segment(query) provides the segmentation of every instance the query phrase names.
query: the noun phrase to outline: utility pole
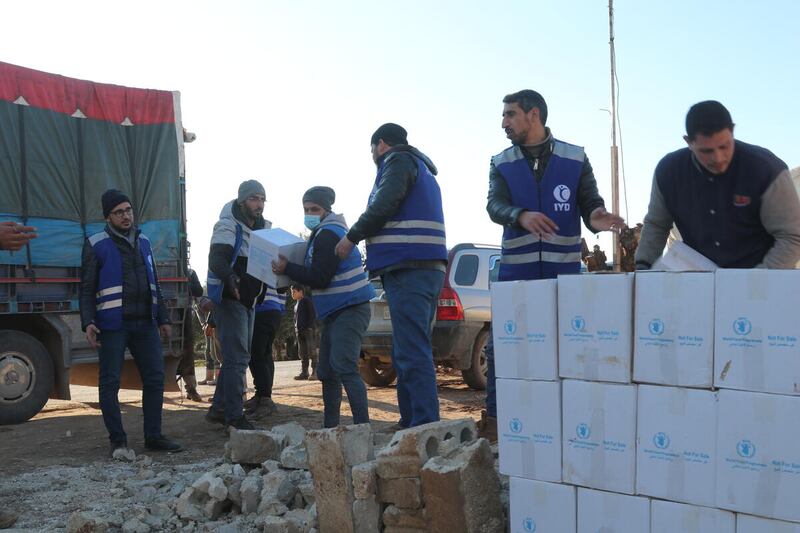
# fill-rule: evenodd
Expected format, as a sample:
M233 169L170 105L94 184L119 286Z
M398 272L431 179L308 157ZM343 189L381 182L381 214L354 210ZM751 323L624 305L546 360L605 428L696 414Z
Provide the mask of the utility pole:
M616 69L613 20L613 0L609 0L609 31L611 86L611 107L612 129L612 143L610 156L611 162L611 180L612 202L612 212L617 215L620 213L619 196L619 167L617 137L617 98ZM613 232L613 250L612 254L613 260L614 270L619 272L621 255L619 233Z

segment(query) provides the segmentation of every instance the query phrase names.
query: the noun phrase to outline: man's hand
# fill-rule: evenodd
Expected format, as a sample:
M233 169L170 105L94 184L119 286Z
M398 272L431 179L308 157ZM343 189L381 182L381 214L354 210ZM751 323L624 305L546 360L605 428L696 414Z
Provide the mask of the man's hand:
M205 313L209 313L213 310L214 306L214 302L210 298L203 296L201 296L198 301L198 306L201 311Z
M335 249L335 253L340 259L344 259L348 257L352 250L355 245L353 242L348 239L346 235L337 243Z
M204 335L207 337L211 337L214 335L214 331L215 327L214 326L210 324L206 324L204 328Z
M226 283L230 290L235 300L240 300L240 295L239 291L240 279L234 272L228 278Z
M519 225L532 234L539 235L542 239L546 240L552 237L560 228L548 217L541 212L531 211L522 211L517 220Z
M99 328L93 324L89 324L86 329L86 337L90 345L94 348L98 348L101 344L97 339L97 336L100 332Z
M273 260L271 263L272 267L272 271L277 275L283 275L285 272L288 264L288 260L284 255L280 255L277 261Z
M165 339L170 339L172 334L172 329L170 324L163 324L159 326L159 329L161 336L167 338Z
M36 228L28 226L24 226L13 221L0 222L0 250L6 250L15 251L19 250L31 240L39 236L35 233Z
M609 212L603 207L598 207L590 214L590 223L593 228L598 231L613 231L619 233L622 229L627 228L624 219L617 215Z

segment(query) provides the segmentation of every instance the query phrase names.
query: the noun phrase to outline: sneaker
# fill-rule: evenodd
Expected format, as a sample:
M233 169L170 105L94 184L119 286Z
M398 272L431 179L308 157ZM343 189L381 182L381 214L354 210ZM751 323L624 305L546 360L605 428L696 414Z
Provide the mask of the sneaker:
M148 438L145 439L145 448L152 451L175 452L181 451L183 449L180 444L167 438L160 434L158 437Z
M241 430L256 430L255 426L243 415L235 420L226 424L230 428Z
M481 420L476 424L478 431L478 438L486 438L491 444L497 443L498 439L497 426L497 417L488 416L486 411L484 409L481 413Z
M225 425L224 411L217 409L212 405L207 412L205 416L205 420L210 423L221 424Z
M296 380L308 380L309 378L309 374L306 372L301 372L301 373L294 377L293 379Z

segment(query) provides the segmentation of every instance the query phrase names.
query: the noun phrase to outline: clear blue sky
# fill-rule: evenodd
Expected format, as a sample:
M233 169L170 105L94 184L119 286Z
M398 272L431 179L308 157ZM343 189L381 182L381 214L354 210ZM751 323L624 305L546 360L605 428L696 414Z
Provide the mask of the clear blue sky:
M376 173L369 152L369 137L378 125L391 120L407 127L410 142L428 154L439 167L449 242L499 242L500 231L485 212L489 157L508 145L500 126L503 94L525 88L538 89L549 103L549 125L557 137L585 147L609 207L610 202L610 118L602 109L610 106L607 0L551 1L409 1L401 3L366 1L136 2L46 2L30 0L13 12L7 9L0 44L4 61L55 73L107 83L182 91L184 125L199 136L187 149L188 217L194 267L204 276L210 232L222 204L235 196L239 181L257 177L267 188L266 218L294 233L302 231L301 195L312 184L332 185L339 195L334 208L353 222L364 206ZM688 106L703 99L719 99L732 111L738 138L769 148L791 167L800 166L800 2L726 0L661 2L618 0L615 4L617 61L620 84L620 110L630 222L641 221L646 210L653 167L663 155L682 146L683 122Z

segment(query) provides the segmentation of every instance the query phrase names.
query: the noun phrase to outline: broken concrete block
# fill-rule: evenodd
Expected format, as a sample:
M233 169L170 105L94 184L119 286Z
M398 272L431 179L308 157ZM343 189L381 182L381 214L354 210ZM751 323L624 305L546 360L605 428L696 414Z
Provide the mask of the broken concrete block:
M264 430L241 430L231 429L229 442L230 458L233 463L260 464L269 459L278 460L287 440L286 436L281 433L274 433Z
M179 498L176 505L176 513L181 519L186 520L197 521L204 520L204 513L197 501L193 501L189 498Z
M249 514L257 511L260 500L260 495L262 482L262 478L259 476L247 476L242 482L240 488L240 505L242 514Z
M219 500L215 498L210 498L205 504L203 509L205 516L211 520L216 520L224 512L230 509L231 505L231 502L227 500Z
M352 481L355 499L365 499L376 494L377 490L377 465L375 460L357 465L352 468Z
M429 531L440 531L449 530L467 533L501 533L504 529L504 517L499 495L500 485L498 475L494 468L494 458L487 439L480 439L475 442L457 450L448 457L435 457L426 463L422 469L422 487L425 503L425 515Z
M286 513L283 517L287 522L289 527L289 533L308 533L312 526L312 518L307 510L300 509L295 509Z
M280 517L276 516L268 516L262 520L263 533L289 533L289 527L288 522L284 519Z
M304 444L300 443L300 444L288 446L281 451L280 461L283 468L294 469L309 469L307 452Z
M313 505L315 501L314 489L314 485L313 480L308 480L310 481L305 481L297 485L299 491L307 505Z
M288 440L288 445L295 445L302 444L304 441L306 430L303 426L296 422L291 422L275 426L270 431L277 433L282 433L286 435Z
M108 524L103 520L93 515L76 511L70 515L67 521L66 527L67 533L102 533L108 530Z
M421 509L408 509L400 508L394 505L389 505L384 511L382 516L385 527L394 527L418 529L424 530L427 526L424 514Z
M281 516L288 512L289 510L287 506L281 502L274 500L263 500L259 504L257 512L261 515Z
M228 490L225 484L221 478L217 477L214 477L210 479L208 488L206 492L212 498L219 500L225 500L228 495Z
M264 461L261 466L263 474L266 474L281 469L280 461L271 459L270 460Z
M292 499L297 489L291 481L290 476L285 470L279 470L263 476L262 481L262 488L261 497L262 501L278 501L284 504L288 504Z
M212 480L217 477L211 472L205 473L192 483L191 487L197 491L207 494Z
M371 428L369 424L362 424L328 429L307 431L305 441L310 467L315 486L315 502L320 533L351 533L355 530L352 507L354 499L352 483L352 467L373 459L374 454Z
M376 495L373 494L368 497L363 499L358 499L353 502L354 530L355 533L371 533L380 531L381 515L381 505L378 501Z
M227 489L227 496L234 504L240 508L242 504L241 499L241 485L245 478L246 477L229 476L225 476L223 480Z
M388 479L378 478L378 500L384 503L392 503L398 507L410 509L417 509L422 507L422 495L420 478L408 478Z
M126 462L134 462L136 459L136 455L133 449L127 448L118 448L113 451L112 455L112 459L119 461Z
M396 432L389 444L377 454L377 474L381 478L417 477L422 466L432 457L445 456L460 446L475 441L477 431L474 420L470 418L456 420L446 420L430 423Z
M151 531L151 527L136 518L132 518L123 523L122 528L123 533L148 533Z

